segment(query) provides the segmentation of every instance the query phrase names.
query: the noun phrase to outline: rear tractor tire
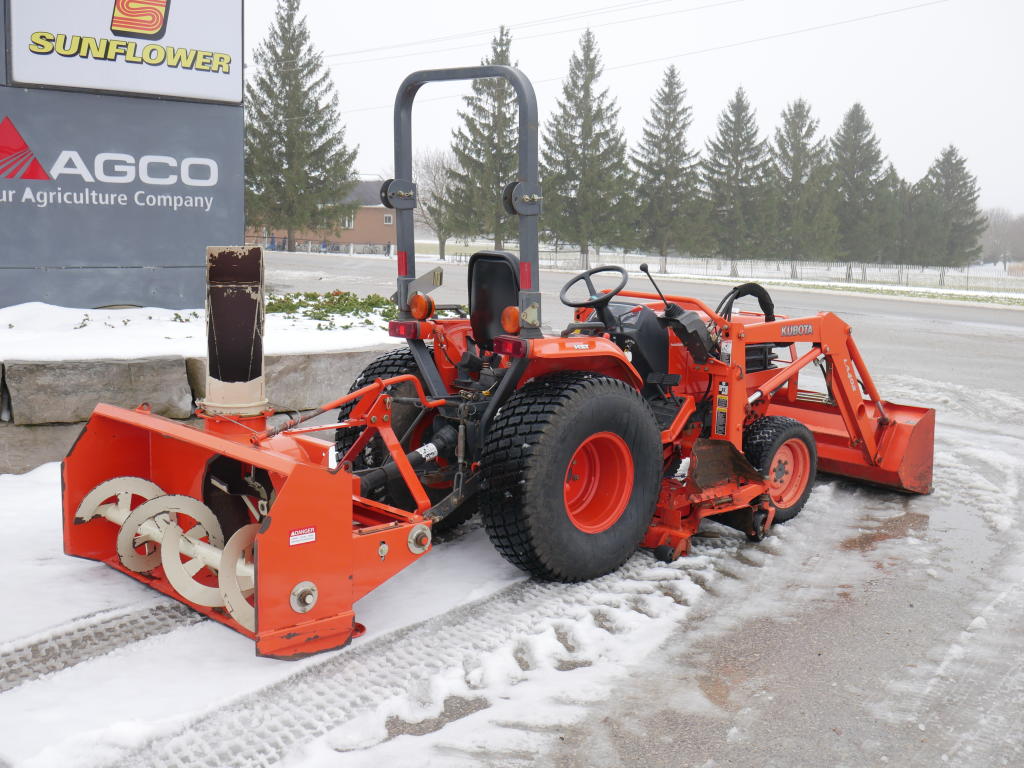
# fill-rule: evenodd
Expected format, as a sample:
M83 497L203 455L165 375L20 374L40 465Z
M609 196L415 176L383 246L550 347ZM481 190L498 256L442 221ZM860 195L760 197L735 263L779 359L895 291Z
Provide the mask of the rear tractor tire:
M617 569L636 551L651 522L660 489L662 466L660 434L649 406L635 389L619 380L583 372L569 372L544 377L522 387L505 403L491 425L480 462L486 486L480 497L481 514L489 536L501 556L523 570L546 580L572 582L595 578Z
M805 425L789 417L767 416L748 426L744 432L743 445L744 452L753 467L768 480L770 497L776 508L774 522L781 523L795 518L804 506L810 493L816 476L817 462L816 444L812 433Z
M384 379L409 374L422 378L410 348L403 346L387 352L377 358L364 369L351 385L349 393L368 385L378 378ZM391 456L380 438L375 436L353 463L356 470L379 466ZM405 509L414 509L415 503L403 481L398 479L377 495L376 500ZM434 533L443 533L452 530L470 518L476 511L474 501L468 500L455 509L442 520L433 525ZM391 424L399 441L415 420L420 410L416 406L398 403L393 406ZM358 437L361 430L357 428L338 428L335 439L339 459ZM404 446L407 451L420 447L429 433L432 416L427 415ZM424 486L432 505L438 503L452 491L449 483L446 487ZM394 388L393 393L398 396L415 397L415 387L410 383L403 383ZM347 419L355 401L340 406L338 413L338 421Z

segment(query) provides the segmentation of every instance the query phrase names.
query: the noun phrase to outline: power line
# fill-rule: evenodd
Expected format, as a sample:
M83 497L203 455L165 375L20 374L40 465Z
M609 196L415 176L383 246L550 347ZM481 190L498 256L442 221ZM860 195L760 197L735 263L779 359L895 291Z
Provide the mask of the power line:
M623 9L644 7L654 5L662 5L669 2L675 2L679 0L643 0L639 2L629 2L576 12L526 21L505 27L520 29L546 25L575 19L602 15L619 11ZM371 53L398 48L412 47L454 40L493 34L494 26L473 31L380 46L369 48L323 54L323 59L366 53ZM286 59L279 63L288 64L294 63L298 59ZM254 69L260 65L250 64Z
M602 15L627 8L636 8L654 5L662 5L669 2L677 2L677 0L646 0L642 2L630 2L594 9L513 24L505 25L511 28L520 29L546 25L583 17ZM373 53L383 50L442 42L493 33L495 29L491 26L479 30L432 38L365 49L325 54L324 58L352 55L363 53Z
M768 41L786 38L889 16L947 3L951 0L930 0L922 3L870 14L743 40L700 49L691 50L654 58L605 67L605 71L624 69L654 63L710 53ZM388 109L394 109L392 104L344 109L343 114ZM461 94L417 99L417 103L449 100L462 98ZM560 81L563 77L551 77L531 81L535 84L542 84Z
M586 29L595 29L610 26L618 26L624 24L721 7L741 3L747 0L724 0L724 1L648 15L588 25L583 27L578 27L515 37L517 41L528 40L582 31ZM421 55L477 48L479 44L457 46L429 51L407 52L378 57L328 64L328 69L340 66L363 64Z

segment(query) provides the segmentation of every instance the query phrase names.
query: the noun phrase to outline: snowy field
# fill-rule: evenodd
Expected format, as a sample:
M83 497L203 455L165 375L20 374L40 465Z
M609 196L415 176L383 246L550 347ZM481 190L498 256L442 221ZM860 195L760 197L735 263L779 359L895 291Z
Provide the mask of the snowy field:
M904 376L880 378L879 385L890 399L938 407L935 493L924 498L874 491L832 478L820 479L802 515L760 544L750 544L728 530L709 523L692 556L666 566L641 551L618 572L586 584L560 585L530 581L498 557L475 521L355 606L369 633L346 649L291 663L254 657L251 641L215 623L204 620L105 566L61 553L59 466L48 464L22 476L0 476L0 560L7 570L0 596L0 760L13 766L79 768L98 766L283 766L329 768L350 766L705 765L1024 765L1019 716L1024 712L1024 655L1018 646L1024 612L1024 505L1024 398ZM716 678L709 650L742 625L768 620L784 630L877 593L887 595L889 581L908 587L925 610L911 618L912 626L936 625L928 635L896 640L893 648L914 647L912 661L875 680L871 676L886 654L855 662L865 678L849 696L847 732L863 733L848 761L813 761L831 748L805 742L802 762L753 760L764 748L759 707L787 694L784 685L747 689L741 707L727 694L748 663L770 676L773 659L736 660ZM703 730L640 735L652 757L626 761L609 742L607 720L643 716L646 710L694 719ZM880 640L907 622L893 613L853 630ZM721 761L699 759L683 745L714 736ZM676 742L675 762L658 762L658 740ZM970 589L955 586L968 569ZM848 686L840 670L831 685ZM823 651L846 642L837 635ZM826 728L820 738L843 739ZM730 751L749 760L725 761Z

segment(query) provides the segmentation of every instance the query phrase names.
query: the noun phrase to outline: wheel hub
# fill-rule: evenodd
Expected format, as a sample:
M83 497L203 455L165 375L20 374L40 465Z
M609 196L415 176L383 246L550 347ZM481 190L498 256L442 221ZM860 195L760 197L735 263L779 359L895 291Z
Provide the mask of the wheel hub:
M796 438L791 438L782 444L776 452L768 473L770 489L769 493L776 507L785 509L797 503L803 494L809 480L811 469L810 453L804 442Z
M566 512L574 526L587 533L599 533L613 526L624 512L632 493L634 473L633 458L625 441L618 434L606 431L594 434L583 441L571 457L565 475L563 493Z

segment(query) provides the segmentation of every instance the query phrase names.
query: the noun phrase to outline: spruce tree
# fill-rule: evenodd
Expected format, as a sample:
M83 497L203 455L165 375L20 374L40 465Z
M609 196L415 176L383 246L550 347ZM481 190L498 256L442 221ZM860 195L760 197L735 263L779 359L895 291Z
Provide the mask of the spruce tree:
M625 138L617 122L618 108L606 89L600 89L598 82L603 70L594 34L588 29L581 38L579 50L572 55L568 77L564 81L556 112L546 124L543 154L544 226L554 239L578 244L583 269L589 268L589 247L622 244L632 208L630 170L627 163Z
M253 54L257 70L246 86L245 175L248 224L286 230L289 250L294 250L294 232L303 229L340 229L343 220L355 213L356 205L345 201L357 182L352 168L357 150L347 148L338 108L337 93L321 54L313 49L305 17L298 17L300 0L278 0L274 22L268 35Z
M963 266L975 260L981 253L981 236L986 227L986 220L977 207L979 193L976 177L968 171L965 159L952 144L942 150L920 183L921 194L932 197L941 222L941 239L934 254L932 263L950 266Z
M862 105L856 102L846 114L838 131L832 139L834 184L838 194L837 209L841 250L847 259L859 262L871 262L879 259L882 249L879 233L879 185L883 175L883 156L871 124Z
M809 104L802 99L797 99L786 106L781 115L783 124L776 129L772 150L778 207L778 255L792 261L805 260L829 260L837 254L838 232L830 180L828 139L817 135L819 121L812 117Z
M750 258L764 254L770 249L772 234L768 229L771 220L769 187L771 170L770 155L766 140L758 138L758 129L754 113L741 86L718 119L716 136L708 141L706 154L702 164L702 177L709 205L715 252L732 260Z
M693 200L697 189L696 152L690 152L685 135L692 121L692 108L685 104L686 91L673 64L665 72L661 86L652 100L650 115L645 121L641 142L631 157L636 170L637 235L640 245L660 255L660 272L666 272L668 251L673 248L685 249L692 244L687 236L694 212Z
M916 263L915 253L920 241L917 229L918 222L923 221L923 217L915 217L914 212L920 207L915 199L915 189L901 178L892 163L888 164L877 185L872 211L874 224L876 228L877 260L884 263L901 264Z
M503 78L473 80L471 95L465 97L465 108L458 113L464 123L453 132L452 150L457 163L451 171L451 197L455 207L457 232L467 238L485 234L493 237L495 250L504 248L504 242L514 230L514 223L504 209L501 197L504 186L516 178L518 167L517 104L513 88ZM484 65L510 65L511 34L503 25L491 44L491 53L480 62Z

